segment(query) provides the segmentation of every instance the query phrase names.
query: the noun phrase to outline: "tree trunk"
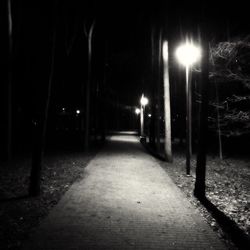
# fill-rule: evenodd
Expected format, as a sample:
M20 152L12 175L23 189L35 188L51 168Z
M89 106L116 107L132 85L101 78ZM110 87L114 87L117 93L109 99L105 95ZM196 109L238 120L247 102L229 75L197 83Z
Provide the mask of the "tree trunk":
M223 156L222 143L221 128L220 121L220 111L218 105L219 107L219 99L218 86L216 81L215 85L216 91L216 100L217 104L216 108L217 118L217 124L218 134L219 150L219 154L220 160L223 160Z
M160 124L161 122L160 117L161 99L160 87L162 82L161 81L161 72L162 74L161 67L161 61L162 63L161 57L162 53L161 52L161 43L162 45L161 36L161 31L159 28L156 38L157 40L155 48L155 51L157 55L155 67L156 67L156 117L155 121L156 123L155 127L156 131L156 149L159 154L160 152Z
M54 72L55 53L56 41L56 27L53 34L53 40L51 56L51 65L48 85L47 94L44 110L39 114L39 116L36 121L33 121L33 132L34 136L33 141L32 164L30 179L29 192L30 196L36 196L40 194L41 188L41 178L42 162L44 150L45 141L47 124L49 107L50 102L51 90L52 83Z
M167 161L171 162L173 161L172 152L171 132L171 116L170 97L170 91L169 72L169 58L168 47L168 43L166 40L163 45L163 50L164 70L164 117L165 123L164 121L165 129L165 138L164 142L165 156Z
M103 91L106 89L107 75L107 66L108 66L107 62L108 52L108 48L107 41L105 41L105 48L104 57L103 74L103 82L101 92L102 93L101 100L101 108L100 110L101 114L101 118L102 142L104 142L106 138L107 120L106 113L107 115L107 110L106 95L106 91Z
M13 43L12 38L13 40L12 33L12 15L11 0L8 0L7 4L8 18L8 66L8 77L7 96L7 103L8 107L7 114L7 137L6 152L7 160L10 160L12 155L12 51Z
M156 141L155 132L155 128L156 110L155 91L154 84L153 84L155 80L155 48L154 43L155 45L154 36L155 31L153 26L152 24L150 37L151 43L151 62L150 66L151 66L150 76L151 82L151 100L152 98L151 104L152 110L150 124L150 143L153 148L155 147L155 139Z
M95 24L95 21L92 22L89 32L87 36L88 36L88 76L86 86L86 94L85 99L86 97L85 108L85 127L84 146L85 150L88 151L89 149L90 127L90 89L92 77L92 42L93 32Z
M205 188L206 188L205 184L206 166L206 158L207 142L208 114L208 75L209 71L208 66L208 57L209 59L208 44L206 34L202 34L203 55L202 58L202 73L201 80L202 78L201 87L201 98L200 121L199 135L198 148L197 160L196 173L196 177L194 193L196 197L201 199L205 198Z

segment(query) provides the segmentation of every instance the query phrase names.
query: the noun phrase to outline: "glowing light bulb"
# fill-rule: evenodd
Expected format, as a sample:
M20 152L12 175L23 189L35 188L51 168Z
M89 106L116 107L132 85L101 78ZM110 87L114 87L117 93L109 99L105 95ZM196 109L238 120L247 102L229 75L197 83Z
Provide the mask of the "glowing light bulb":
M137 115L140 114L140 110L141 109L137 108L136 107L135 112Z
M147 98L143 96L142 96L140 101L143 106L147 105L148 103L148 98Z
M178 47L176 51L176 56L178 60L182 65L186 66L190 66L196 62L201 58L201 50L200 48L196 46L191 42L186 41L186 43Z

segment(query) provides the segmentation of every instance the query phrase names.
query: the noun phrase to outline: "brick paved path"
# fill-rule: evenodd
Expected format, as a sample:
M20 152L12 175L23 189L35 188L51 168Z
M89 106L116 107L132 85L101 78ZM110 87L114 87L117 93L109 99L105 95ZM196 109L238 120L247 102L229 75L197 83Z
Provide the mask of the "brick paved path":
M84 170L84 178L73 185L36 231L31 236L31 240L24 245L24 249L45 250L72 250L99 249L103 250L141 249L226 249L217 236L172 181L165 171L160 167L156 160L145 152L135 136L129 135L117 135L111 137L105 148L94 158Z

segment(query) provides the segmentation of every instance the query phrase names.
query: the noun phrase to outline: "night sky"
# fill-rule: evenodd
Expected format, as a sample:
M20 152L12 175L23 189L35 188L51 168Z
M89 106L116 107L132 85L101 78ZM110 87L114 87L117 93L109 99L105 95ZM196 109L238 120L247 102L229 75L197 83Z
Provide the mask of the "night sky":
M52 48L54 31L56 30L55 61L52 86L50 112L56 112L64 107L74 110L79 108L84 110L83 94L87 78L88 63L87 38L84 32L84 23L89 30L91 23L95 19L95 28L93 34L93 72L95 84L92 89L93 95L104 97L113 105L134 107L139 105L139 99L142 93L150 95L157 79L151 76L151 61L152 57L151 44L151 28L162 27L163 38L172 39L172 54L176 45L188 34L197 39L203 22L208 31L210 41L224 41L238 36L245 37L249 32L248 7L237 2L237 5L228 2L219 4L206 1L199 1L199 6L189 1L181 4L171 1L65 1L52 1L47 5L35 1L14 2L12 7L13 17L13 47L12 55L13 87L13 108L16 115L13 119L25 118L25 124L29 127L32 119L38 115L45 102L48 80L51 69ZM6 5L2 4L2 22L5 45L2 49L3 56L1 63L6 68L8 46ZM180 93L175 92L181 97L183 90L183 86L179 86L175 72L179 67L174 59L170 67L173 68L174 76L173 82L177 82L173 88L180 89ZM105 84L101 83L105 77ZM111 117L113 111L109 109ZM3 100L7 97L3 94Z
M190 2L183 4L174 4L170 1L152 1L147 3L139 1L109 1L103 4L96 1L91 1L84 3L80 1L60 1L56 10L43 10L44 6L36 4L14 4L14 13L18 13L14 19L14 35L20 39L16 45L16 57L19 65L20 60L32 61L35 53L48 54L46 26L52 23L57 12L57 21L58 37L57 50L60 64L66 46L71 46L71 51L68 57L68 65L57 65L58 71L64 71L71 68L72 74L68 76L58 76L63 78L59 84L62 88L59 92L74 93L74 86L79 85L86 77L86 55L86 41L83 30L83 21L96 18L97 33L94 34L94 44L100 47L95 50L105 50L106 56L105 60L107 73L108 84L112 90L116 92L120 100L133 106L141 94L145 84L150 62L150 24L162 22L165 35L174 30L175 34L169 34L178 40L185 36L185 29L197 34L199 26L197 20L201 18L202 13L206 14L212 40L221 40L239 35L247 34L249 26L247 19L246 8L242 5L215 5L211 2L201 1L200 5L195 5ZM21 76L29 69L22 70L23 65L18 66ZM72 101L76 99L72 95ZM167 28L172 25L169 30Z
M223 41L238 36L246 36L249 32L249 22L247 19L247 8L240 4L236 6L229 3L225 4L221 1L215 4L207 1L200 1L198 6L190 1L180 4L174 3L170 1L152 1L147 3L143 3L130 1L121 1L106 6L107 15L100 13L101 17L105 20L105 29L108 35L107 39L108 49L108 69L111 88L116 91L120 99L135 105L144 88L147 90L146 81L147 83L147 73L150 63L150 24L162 22L163 28L163 32L166 37L173 37L174 41L179 41L185 38L185 31L192 33L196 36L200 27L199 20L206 21L211 41ZM203 14L206 19L202 18Z

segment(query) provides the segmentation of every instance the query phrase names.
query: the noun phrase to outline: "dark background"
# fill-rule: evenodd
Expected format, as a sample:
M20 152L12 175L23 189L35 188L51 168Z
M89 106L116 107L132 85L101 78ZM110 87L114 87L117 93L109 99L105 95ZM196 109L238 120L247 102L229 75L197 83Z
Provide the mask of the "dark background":
M51 1L47 4L41 1L13 1L12 7L13 23L13 42L11 58L13 105L13 140L17 151L23 150L25 143L29 148L32 135L31 130L31 125L40 115L44 107L47 93L51 65L53 36L56 35L55 58L48 126L48 141L54 141L55 130L75 130L81 126L79 117L84 114L84 94L87 77L88 62L87 57L87 38L84 33L84 22L88 28L95 19L96 23L93 38L93 83L91 91L91 120L93 129L98 129L98 124L105 123L106 129L137 129L137 120L132 111L139 103L140 95L144 93L150 97L151 91L155 88L157 79L151 73L151 33L152 27L157 28L162 27L164 37L172 41L173 52L176 44L188 33L198 40L200 27L205 22L211 41L223 41L238 36L244 37L249 32L248 9L246 5L219 2L215 3L206 1L179 3L168 1L104 1L65 1ZM6 134L7 100L6 91L8 84L8 52L9 46L6 3L1 3L1 31L3 44L1 48L1 79L2 85L1 98L2 116L1 127L3 142ZM185 111L185 88L183 82L183 70L177 64L172 54L172 62L170 66L173 113ZM78 118L75 114L76 109L82 110ZM61 112L64 107L67 113Z

